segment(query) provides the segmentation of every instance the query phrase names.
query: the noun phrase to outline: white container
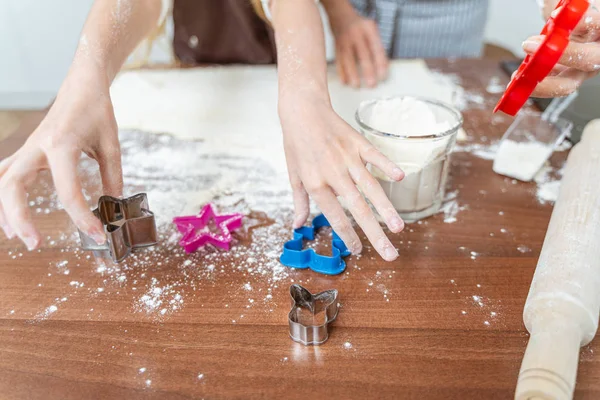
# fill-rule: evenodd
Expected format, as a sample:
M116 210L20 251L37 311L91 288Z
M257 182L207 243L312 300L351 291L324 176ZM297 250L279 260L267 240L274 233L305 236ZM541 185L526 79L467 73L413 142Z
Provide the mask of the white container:
M369 166L371 172L377 179L395 208L406 222L414 222L437 213L442 205L450 163L450 155L463 121L461 113L454 108L439 101L423 98L401 96L397 97L373 100L362 102L356 113L356 120L364 136L378 149L405 172L406 176L401 182L392 181L376 168ZM402 127L403 115L394 116L397 122L395 132L385 132L375 129L374 126L382 126L381 121L374 120L374 109L386 105L380 102L403 102L408 101L420 108L426 107L426 112L418 115L426 115L426 120L421 123L408 122L412 117L408 118L405 128ZM401 113L408 111L401 107L396 110ZM393 109L389 112L397 112Z

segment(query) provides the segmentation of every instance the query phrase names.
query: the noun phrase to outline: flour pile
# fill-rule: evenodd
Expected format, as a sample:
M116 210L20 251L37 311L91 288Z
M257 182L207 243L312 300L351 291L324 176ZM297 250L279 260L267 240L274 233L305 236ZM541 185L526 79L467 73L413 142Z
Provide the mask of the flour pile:
M427 103L412 97L397 97L376 102L373 108L370 120L371 127L381 132L389 133L393 135L404 136L426 136L438 134L448 131L451 127L449 121L437 121L435 113Z

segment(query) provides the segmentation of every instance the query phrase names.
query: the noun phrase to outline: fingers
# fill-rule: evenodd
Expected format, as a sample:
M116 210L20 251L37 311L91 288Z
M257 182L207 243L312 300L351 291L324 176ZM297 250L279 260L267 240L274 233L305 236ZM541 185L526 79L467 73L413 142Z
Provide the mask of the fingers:
M308 191L330 223L333 229L343 241L351 252L356 255L362 251L362 245L358 236L352 226L342 207L339 203L331 188L325 185L320 185Z
M374 21L369 21L368 28L369 31L366 37L374 62L377 75L380 82L387 78L389 66L389 61L384 47L376 24Z
M580 70L589 72L600 71L600 43L584 43L570 42L570 43L559 62L562 65Z
M365 139L363 138L362 148L360 150L360 156L363 161L372 165L380 169L386 176L395 181L399 181L403 179L405 175L401 169L378 150L370 143Z
M377 82L376 72L374 63L374 59L369 48L368 40L364 34L357 37L354 42L354 51L359 64L365 82L368 87L372 87L376 86Z
M96 218L90 210L83 196L79 179L77 175L77 161L79 156L78 152L69 153L53 151L49 155L48 160L58 196L66 211L77 227L93 239L98 245L103 244L106 240L101 222Z
M8 224L5 214L3 210L2 202L0 200L0 226L2 229L5 235L8 239L10 239L14 238L14 232L10 226Z
M571 41L560 59L559 64L568 67L589 72L600 71L600 43L582 43ZM544 39L544 36L535 36L526 40L523 44L523 48L527 53L532 54L537 50Z
M587 42L597 41L600 36L600 11L590 8L573 32L573 35L580 38Z
M8 224L2 205L1 198L0 201L0 227L3 231L5 235L8 239L12 239L14 236L14 232ZM11 158L7 158L0 162L0 182L3 176L8 169L11 161L12 156Z
M371 209L360 193L356 188L353 182L348 177L337 183L336 190L345 200L352 215L376 250L385 261L394 261L398 256L398 252L387 237L384 232Z
M536 88L532 96L541 98L564 97L578 90L581 85L585 80L590 78L597 74L596 72L587 72L574 69L568 69L556 75L548 77L541 82Z
M389 229L394 233L398 233L402 231L404 227L404 223L391 203L381 186L363 165L356 165L349 169L350 176L352 179L370 201L373 205L379 214L384 220Z
M349 83L348 77L346 75L344 66L341 57L341 53L339 50L335 53L337 54L336 59L336 69L341 82L345 85L348 85Z
M293 197L295 213L293 228L295 229L299 228L304 225L310 213L310 206L308 194L305 189L300 179L296 174L290 177L293 193Z
M118 142L115 147L101 153L98 158L99 167L101 176L104 194L115 197L121 197L123 193L123 179L121 155Z
M342 66L346 80L352 87L356 88L360 87L360 79L358 71L354 54L354 50L352 48L352 44L342 44L340 47L340 53L338 56Z
M25 188L25 183L27 179L25 170L21 168L10 168L4 175L0 181L0 200L1 208L0 212L5 226L3 226L8 238L12 238L16 234L25 244L29 251L36 249L41 242L41 238L32 221L27 202L27 196Z

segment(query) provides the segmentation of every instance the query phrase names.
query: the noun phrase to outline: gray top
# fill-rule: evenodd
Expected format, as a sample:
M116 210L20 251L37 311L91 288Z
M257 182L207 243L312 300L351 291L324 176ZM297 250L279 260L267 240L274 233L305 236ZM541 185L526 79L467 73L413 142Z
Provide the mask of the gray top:
M373 19L377 22L384 46L390 56L394 58L437 58L460 57L480 57L483 46L483 38L489 4L488 0L350 0L354 7L361 15Z

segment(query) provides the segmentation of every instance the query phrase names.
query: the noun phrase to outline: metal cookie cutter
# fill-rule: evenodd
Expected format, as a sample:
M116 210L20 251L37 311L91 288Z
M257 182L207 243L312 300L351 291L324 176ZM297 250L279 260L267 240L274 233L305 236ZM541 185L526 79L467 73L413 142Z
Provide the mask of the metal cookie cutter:
M130 255L133 250L155 245L158 241L154 214L150 211L146 193L141 193L125 199L120 199L109 196L103 196L99 198L98 208L93 211L94 215L99 218L103 225L107 240L105 244L99 245L90 237L81 231L79 232L82 248L93 252L98 257L110 258L115 262L120 262Z
M283 252L280 258L281 263L286 266L299 269L304 269L309 268L315 272L327 275L336 275L341 273L345 270L346 266L343 258L351 254L344 243L335 232L332 232L332 256L326 256L316 253L314 249L303 249L303 240L314 240L315 233L319 228L331 226L323 214L321 214L314 218L311 227L302 227L294 230L293 239L285 243L283 248Z
M297 284L290 286L290 293L292 301L292 307L288 315L290 333L290 337L295 341L305 345L319 345L327 341L329 334L329 324L333 322L336 318L339 310L338 295L338 291L334 289L326 291L313 295L307 289ZM302 321L301 310L303 309L309 310L314 316L324 311L324 319L323 323L318 325L308 324Z

